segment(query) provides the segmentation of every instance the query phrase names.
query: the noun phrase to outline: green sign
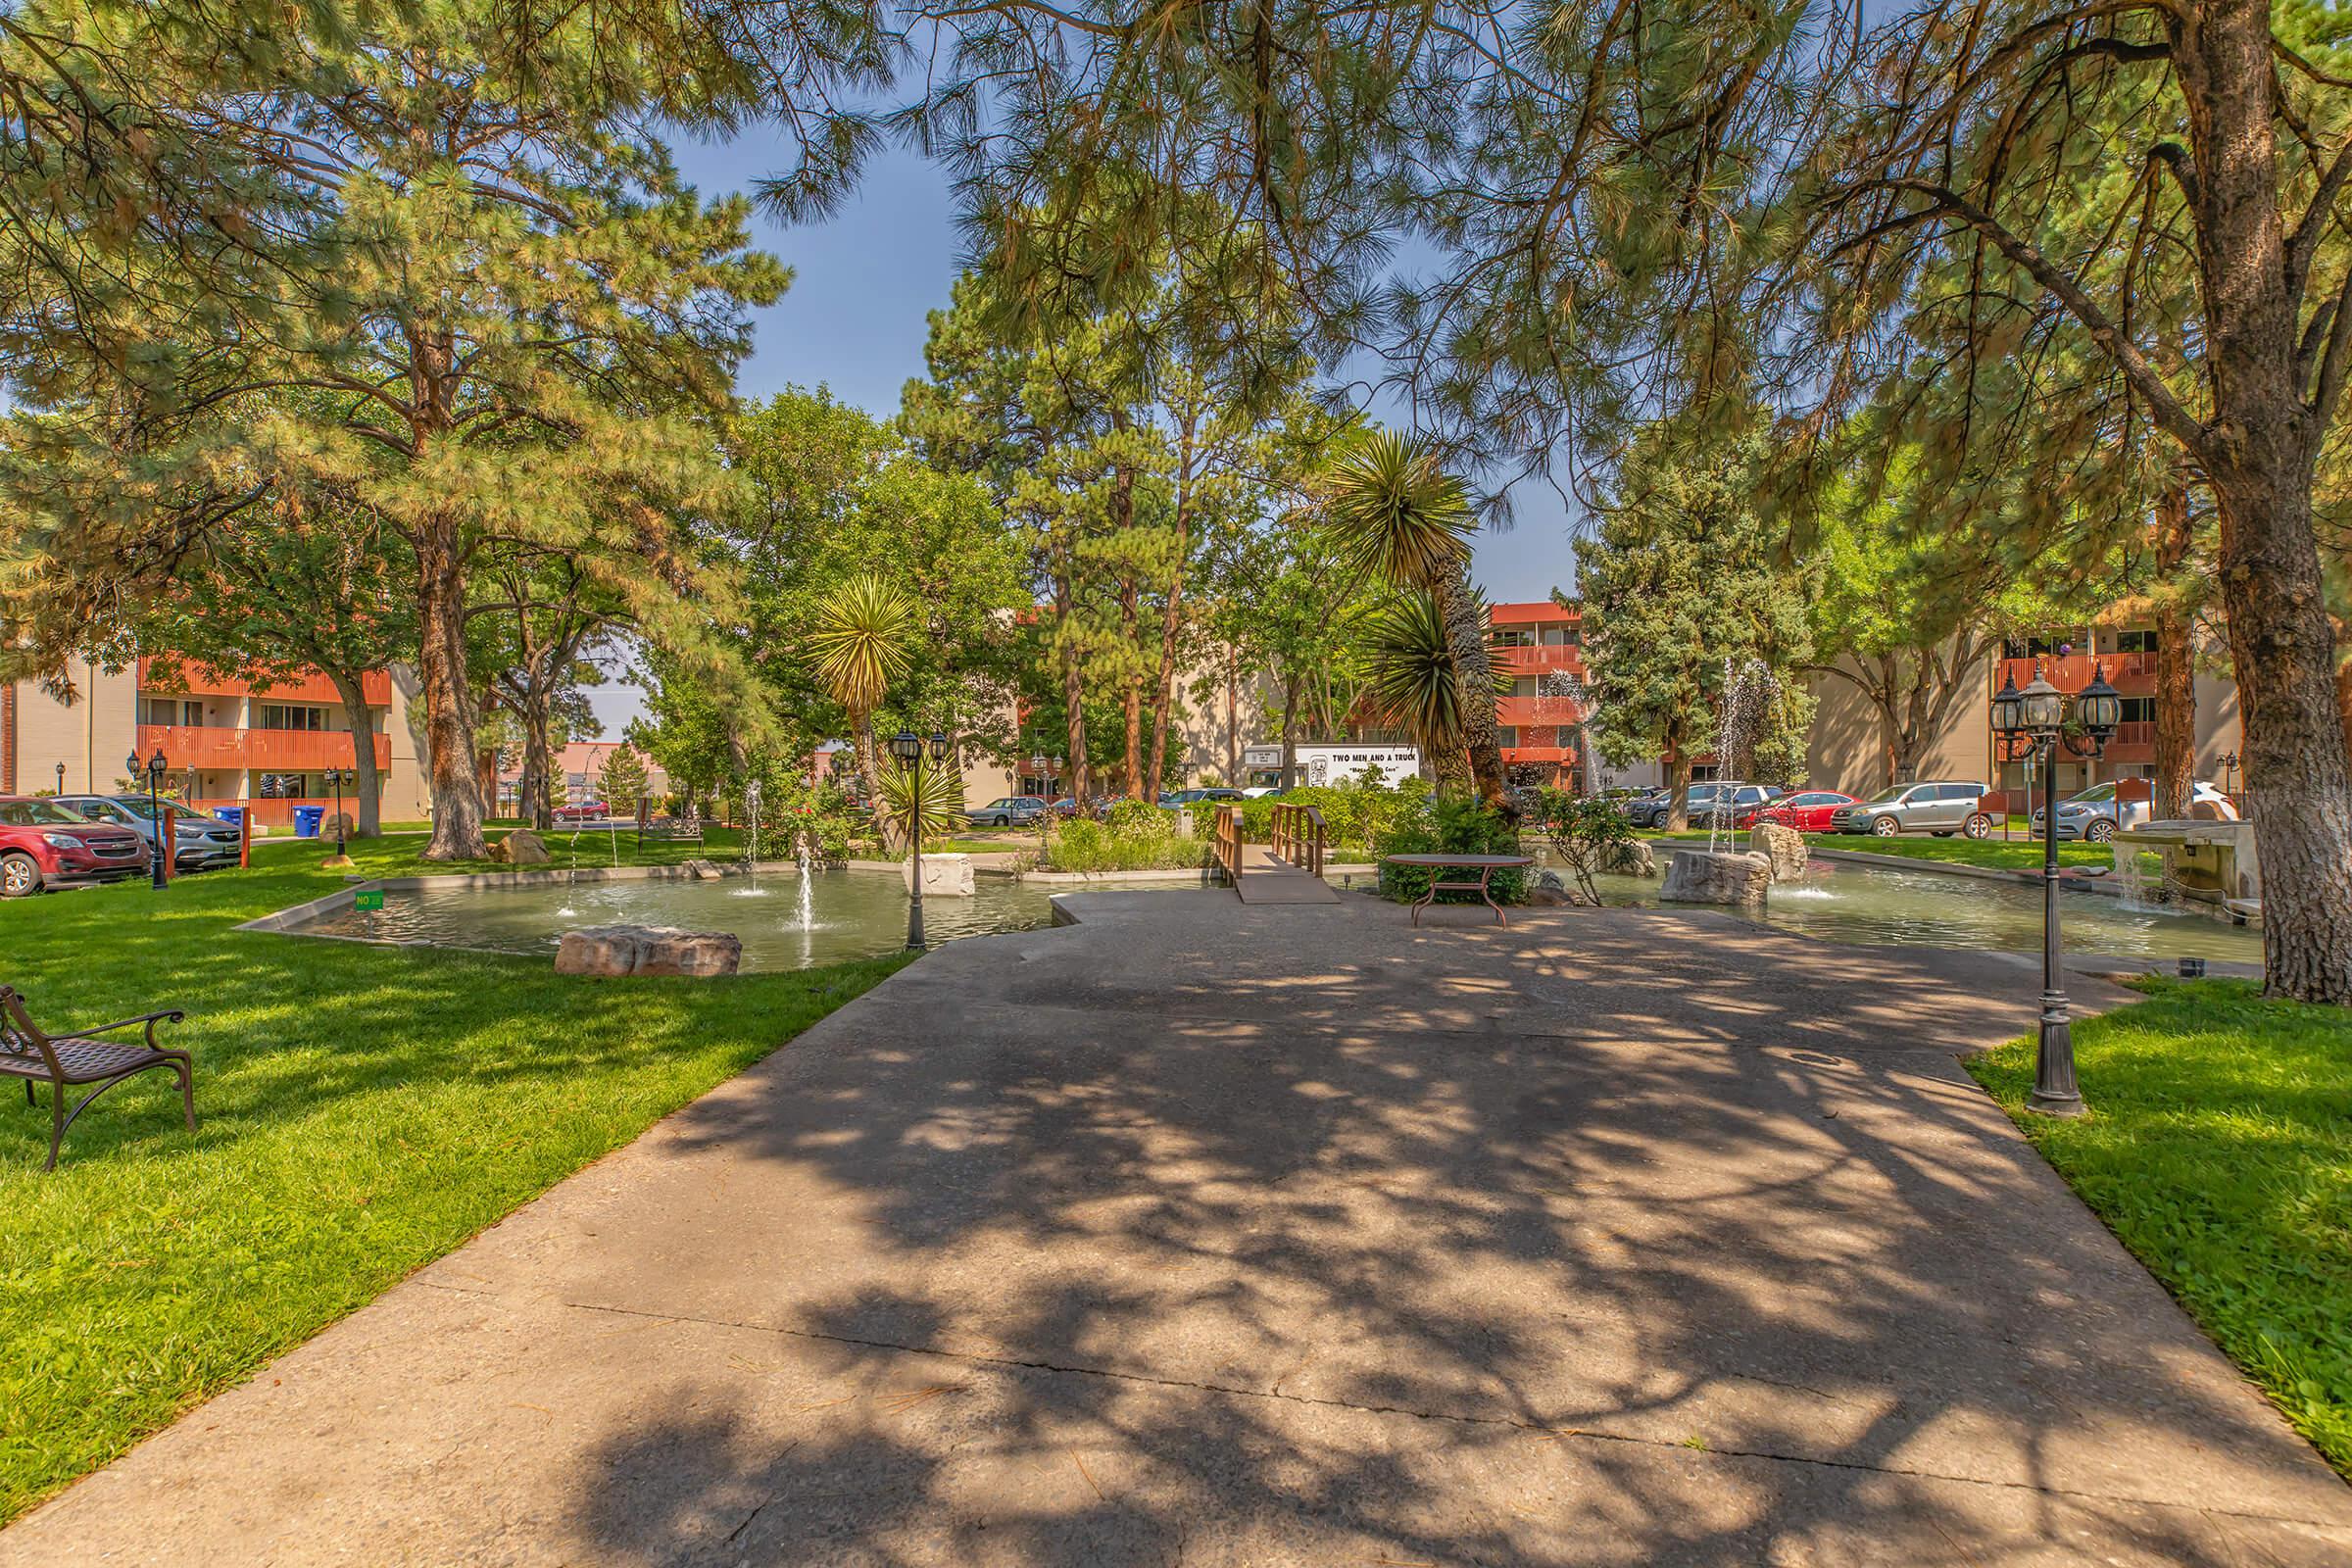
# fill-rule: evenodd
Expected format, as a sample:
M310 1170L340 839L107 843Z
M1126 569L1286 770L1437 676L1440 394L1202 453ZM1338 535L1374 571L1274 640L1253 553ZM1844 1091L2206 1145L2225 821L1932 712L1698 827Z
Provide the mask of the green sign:
M385 896L383 890L371 890L355 893L354 909L365 911L381 911L384 907Z

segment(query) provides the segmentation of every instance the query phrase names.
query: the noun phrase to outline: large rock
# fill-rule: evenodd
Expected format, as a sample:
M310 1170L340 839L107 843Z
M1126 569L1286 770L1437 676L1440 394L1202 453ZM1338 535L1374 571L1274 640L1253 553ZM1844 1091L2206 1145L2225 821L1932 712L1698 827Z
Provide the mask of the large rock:
M1660 892L1662 901L1739 906L1764 904L1772 878L1772 864L1766 858L1749 854L1699 850L1677 850L1671 858Z
M1645 878L1655 877L1658 873L1655 852L1648 841L1634 839L1604 852L1596 868L1599 873Z
M356 821L350 812L329 812L322 818L319 837L331 841L339 840L347 842L356 836Z
M511 832L492 849L492 858L512 865L549 864L552 858L541 837L532 830L519 828Z
M556 961L556 972L568 975L611 976L633 974L650 975L719 976L736 974L740 965L741 940L732 934L689 932L678 928L614 925L580 929L563 934Z
M693 858L682 862L679 868L693 879L700 880L713 880L722 879L723 873L719 867L707 858Z
M942 897L971 897L975 895L975 875L970 855L963 854L922 855L923 896L927 898ZM912 859L902 863L902 876L910 890L913 885Z
M1803 877L1809 858L1809 850L1801 832L1786 824L1760 821L1749 832L1747 853L1764 857L1770 864L1772 880L1776 882L1797 879Z

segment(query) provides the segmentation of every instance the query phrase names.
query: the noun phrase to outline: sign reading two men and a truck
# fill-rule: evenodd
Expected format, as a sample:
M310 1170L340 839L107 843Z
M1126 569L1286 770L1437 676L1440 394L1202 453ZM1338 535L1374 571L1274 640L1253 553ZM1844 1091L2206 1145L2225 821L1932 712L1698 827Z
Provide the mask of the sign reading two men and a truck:
M1294 748L1297 784L1318 786L1362 779L1376 768L1388 782L1420 771L1421 760L1417 746L1362 743L1299 744ZM1284 752L1279 744L1245 747L1243 754L1244 768L1252 785L1279 785Z

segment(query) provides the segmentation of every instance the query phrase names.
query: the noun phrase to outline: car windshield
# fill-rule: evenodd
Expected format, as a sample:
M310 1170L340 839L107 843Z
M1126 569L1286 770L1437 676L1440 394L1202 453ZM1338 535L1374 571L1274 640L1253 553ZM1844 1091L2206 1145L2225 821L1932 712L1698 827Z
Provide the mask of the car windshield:
M0 823L17 826L62 825L86 824L88 819L64 807L48 801L32 800L4 803L0 803Z
M1907 793L1910 787L1905 785L1889 785L1869 798L1868 803L1873 805L1893 803L1901 800Z
M2111 782L2090 787L2070 798L2068 804L2079 803L2103 803L2115 798L2115 785Z

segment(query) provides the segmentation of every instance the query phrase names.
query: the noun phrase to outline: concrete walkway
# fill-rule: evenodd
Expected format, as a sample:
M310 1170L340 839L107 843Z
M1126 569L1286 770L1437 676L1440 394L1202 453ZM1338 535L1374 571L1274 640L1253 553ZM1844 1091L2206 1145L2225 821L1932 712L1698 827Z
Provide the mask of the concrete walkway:
M1506 930L1443 907L1416 933L1402 910L1351 895L1337 907L1248 907L1222 892L1080 895L1078 928L960 943L936 955L0 1536L0 1564L2352 1564L2352 1494L2287 1430L1960 1073L1950 1053L2023 1030L2034 976L2016 960L1822 947L1723 919L1633 911L1533 910Z

